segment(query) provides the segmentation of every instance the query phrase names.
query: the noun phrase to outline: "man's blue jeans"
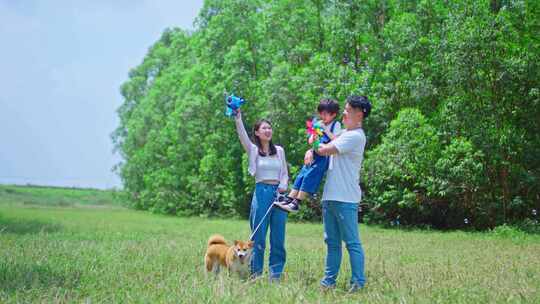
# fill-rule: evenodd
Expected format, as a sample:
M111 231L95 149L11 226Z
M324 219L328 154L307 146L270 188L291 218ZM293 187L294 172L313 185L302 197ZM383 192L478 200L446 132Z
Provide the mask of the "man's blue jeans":
M279 279L282 275L286 259L285 240L285 230L288 213L282 209L272 207L272 209L264 219L253 237L254 244L251 263L251 271L253 276L261 275L263 271L264 254L268 227L270 227L270 248L269 261L270 279ZM250 224L252 232L258 226L268 209L273 204L278 186L261 183L257 183L255 189L251 204L250 219Z
M342 256L342 241L344 242L349 253L352 272L352 276L350 282L351 285L357 285L362 288L365 284L364 265L364 252L359 238L358 221L358 204L345 202L331 201L323 201L323 214L324 238L327 245L327 252L324 278L321 281L321 285L329 287L334 286L339 272Z

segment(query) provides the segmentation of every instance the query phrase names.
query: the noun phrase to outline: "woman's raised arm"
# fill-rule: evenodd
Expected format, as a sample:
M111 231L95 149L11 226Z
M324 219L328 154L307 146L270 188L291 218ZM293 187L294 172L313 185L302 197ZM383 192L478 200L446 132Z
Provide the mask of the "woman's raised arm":
M235 118L236 129L240 140L242 145L247 153L249 153L250 149L253 144L249 138L245 128L242 120L242 116L240 111L238 108Z

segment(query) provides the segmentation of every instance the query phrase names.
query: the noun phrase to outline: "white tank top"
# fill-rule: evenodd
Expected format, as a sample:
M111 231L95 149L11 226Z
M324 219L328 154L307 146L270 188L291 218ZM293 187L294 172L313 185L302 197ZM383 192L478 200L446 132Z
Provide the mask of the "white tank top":
M278 158L277 154L272 156L264 156L266 157L259 156L257 157L256 170L256 174L255 176L256 182L267 180L280 180L280 174L281 166L279 156Z

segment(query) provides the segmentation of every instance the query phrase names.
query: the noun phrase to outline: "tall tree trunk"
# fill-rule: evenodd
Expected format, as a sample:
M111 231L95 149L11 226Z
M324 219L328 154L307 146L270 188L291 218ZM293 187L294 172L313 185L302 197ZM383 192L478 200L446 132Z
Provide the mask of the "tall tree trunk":
M508 179L509 173L508 167L507 165L503 165L500 171L500 182L502 187L503 199L503 222L506 223L507 217L506 212L508 203L510 199L510 192Z
M490 8L492 13L494 14L498 14L500 10L502 5L500 0L491 0L490 3Z
M324 47L324 31L322 25L322 16L321 18L322 10L322 4L321 0L316 0L315 2L317 10L318 33L319 43L319 50L322 51Z

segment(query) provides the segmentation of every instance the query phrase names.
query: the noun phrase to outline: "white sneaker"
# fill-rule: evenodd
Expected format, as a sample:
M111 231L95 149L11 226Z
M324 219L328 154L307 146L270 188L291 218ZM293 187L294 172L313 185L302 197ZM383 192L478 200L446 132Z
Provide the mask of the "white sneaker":
M274 202L272 203L279 206L280 205L284 205L290 203L290 202L285 194L279 193L278 193Z
M289 212L295 213L299 211L299 207L298 203L297 203L293 201L285 204L278 204L277 206L283 210Z

